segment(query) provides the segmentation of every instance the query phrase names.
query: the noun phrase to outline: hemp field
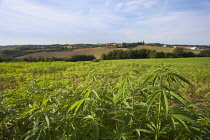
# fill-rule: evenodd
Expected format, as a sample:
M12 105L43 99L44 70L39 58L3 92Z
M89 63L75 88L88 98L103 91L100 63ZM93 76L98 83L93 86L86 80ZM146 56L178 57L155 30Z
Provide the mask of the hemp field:
M123 139L121 140L131 139L206 139L210 138L210 75L210 58L176 58L174 59L146 59L102 61L98 62L43 62L29 63L25 62L9 63L0 63L0 77L1 109L0 114L2 119L0 126L0 139L50 139L83 139L87 140L92 139Z

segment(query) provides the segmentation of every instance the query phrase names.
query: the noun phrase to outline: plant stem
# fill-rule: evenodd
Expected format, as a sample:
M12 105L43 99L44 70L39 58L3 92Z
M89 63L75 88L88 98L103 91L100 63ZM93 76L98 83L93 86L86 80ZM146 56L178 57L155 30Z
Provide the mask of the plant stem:
M158 107L157 118L156 127L155 140L158 140L159 134L160 124L160 120L161 106L161 95L160 93L158 100Z

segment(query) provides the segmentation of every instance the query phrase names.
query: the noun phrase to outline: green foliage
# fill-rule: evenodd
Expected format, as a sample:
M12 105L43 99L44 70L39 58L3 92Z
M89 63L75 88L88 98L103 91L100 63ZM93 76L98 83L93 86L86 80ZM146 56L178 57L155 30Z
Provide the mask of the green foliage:
M200 59L170 59L146 60L100 61L99 63L83 62L71 63L73 62L46 62L28 63L24 62L14 63L1 63L0 71L1 89L1 122L0 127L1 139L83 139L87 140L92 139L121 139L125 140L132 139L209 139L210 124L210 111L208 105L198 106L187 101L184 94L180 93L178 89L187 88L191 89L196 87L196 82L209 83L209 79L205 79L208 74L209 59L205 58ZM200 74L200 79L193 79L200 68L205 74ZM198 94L210 90L206 87L204 91L200 89L195 90ZM159 67L160 63L164 62L166 66ZM194 69L196 61L199 69ZM178 75L177 71L184 72ZM188 80L183 77L189 77ZM192 61L191 65L188 61ZM195 85L194 87L191 82Z
M200 51L199 55L203 57L210 57L210 49L206 50L204 50Z
M91 61L95 59L96 58L92 55L75 55L71 57L70 60L71 61L75 62L80 61Z
M40 57L36 58L38 57L33 57L29 56L21 59L10 58L6 57L0 57L0 62L16 62L20 61L19 62L23 61L26 62L45 62L60 61L68 61L66 62L71 61L71 62L84 61L91 61L95 59L96 59L93 55L75 55L74 56L67 58L68 57L63 57L55 58L57 57L48 58ZM94 60L96 61L98 60Z
M173 51L173 53L179 56L182 56L184 52L184 48L175 48Z
M122 50L115 50L110 52L106 54L102 54L101 58L102 60L106 60L123 59L137 59L154 58L169 58L186 57L195 57L196 55L192 52L184 52L184 49L182 48L177 48L175 49L174 49L173 53L165 52L165 53L161 51L162 52L157 52L154 50L145 49L135 50L124 51Z

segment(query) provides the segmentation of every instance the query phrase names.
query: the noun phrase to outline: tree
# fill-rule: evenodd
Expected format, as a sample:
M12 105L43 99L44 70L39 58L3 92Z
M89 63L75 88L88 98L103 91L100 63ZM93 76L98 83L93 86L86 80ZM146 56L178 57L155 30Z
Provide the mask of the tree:
M176 58L176 55L173 53L168 52L166 53L165 54L165 58Z
M165 58L165 53L163 52L156 52L156 58Z
M156 50L151 50L149 54L149 58L156 58Z
M199 56L206 57L210 57L210 49L208 50L202 50L199 55Z
M178 57L183 57L184 51L184 49L182 48L175 48L173 51L174 54Z
M106 54L102 54L101 59L103 60L107 60L107 55Z
M185 54L184 52L184 57L195 57L196 55L192 52L186 52Z
M91 55L75 55L71 57L70 60L74 62L81 61L91 61L95 59L95 56Z

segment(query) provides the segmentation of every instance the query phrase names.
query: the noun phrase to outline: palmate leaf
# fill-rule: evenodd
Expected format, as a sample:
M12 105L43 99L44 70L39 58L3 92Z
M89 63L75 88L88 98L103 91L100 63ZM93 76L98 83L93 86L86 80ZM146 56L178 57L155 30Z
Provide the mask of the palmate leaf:
M154 87L158 78L159 80L162 76L161 72L165 69L159 68L153 72L153 77L152 84ZM158 81L161 82L163 81Z
M26 112L22 113L21 116L24 116L28 114L33 113L37 108L38 110L38 106L35 106L35 107Z
M42 106L46 106L49 100L48 98L44 99L43 100L43 101L41 105Z
M159 130L159 134L163 134L167 133L167 132L169 128L169 126L164 126L166 127L161 127L160 132Z
M177 120L178 120L179 123L183 126L184 126L185 130L186 129L189 133L190 131L186 123L184 122L186 121L184 121L178 117L177 117L173 115L170 116L172 116Z
M154 77L152 81L152 85L155 86L156 81L159 76L158 74L156 75L154 75Z
M110 97L103 95L99 97L105 101L107 101L113 103L113 99Z
M95 90L92 90L92 91L98 100L101 100L98 94Z
M153 93L149 98L147 102L148 107L147 110L147 114L149 112L150 108L154 102L158 95L160 95L160 91L156 91L158 92Z
M172 91L171 91L168 93L172 96L185 106L186 106L186 104L183 98L174 92Z
M95 119L97 118L93 118L95 117L91 115L88 115L82 119L91 120L91 124L89 126L87 130L89 130L85 132L85 135L87 135L91 129L92 127L94 140L98 140L99 134L99 128L97 123L95 123Z
M118 101L118 99L119 99L122 94L123 96L124 91L117 91L119 92L115 95L114 96L113 101L116 105Z
M137 129L133 130L136 131L139 137L141 136L141 132L148 133L148 134L152 134L153 132L147 129Z
M196 125L196 124L193 120L188 117L181 114L170 114L170 116L177 120L183 127L184 125L185 130L186 129L189 133L190 131L186 123L184 122L186 121Z
M83 119L87 119L94 120L94 117L92 115L88 115L85 117L83 117Z
M193 86L190 82L180 75L176 73L168 73L169 76L175 77L188 84L192 86Z
M168 113L169 108L168 104L168 100L166 95L164 91L161 93L161 101L165 110L166 116Z
M88 98L90 95L91 91L89 90L85 93L84 98ZM84 90L84 92L85 92L85 91Z
M151 74L149 75L148 75L145 77L141 79L140 80L143 86L151 79L153 79L151 78L155 75Z
M49 119L47 115L45 115L45 120L48 128L50 128L50 124Z
M138 71L134 69L133 71L132 69L133 72L139 75L140 75L142 74Z
M132 82L134 82L134 81L131 76L128 76L126 79L126 81L129 86L132 90L133 92L134 90L134 86L133 88Z
M121 84L117 87L118 89L118 91L116 95L114 95L113 101L116 105L117 103L119 100L117 100L121 98L119 97L124 97L124 94L126 89L125 85L126 83L126 79L125 79L121 82L123 83L119 83Z
M176 116L174 117L179 118L186 121L191 123L195 125L197 124L190 118L181 114L170 114L174 116L172 117Z
M147 126L150 130L151 133L155 133L156 132L156 128L154 124L155 123L150 123L152 124L147 124Z
M93 126L94 136L94 140L98 140L99 136L99 129L98 124L95 123Z
M87 126L86 125L85 129L82 130L84 130L82 136L83 139L85 139L87 135L90 131L93 125L94 124L91 124Z
M74 109L75 109L74 115L76 115L76 113L79 108L83 103L85 100L89 100L89 98L85 98L87 99L82 99L76 102L72 105L71 106L67 112L69 112Z
M32 139L39 140L40 138L41 132L42 134L43 128L40 126L35 126L35 127L27 132L24 136L26 136L24 140Z
M173 127L174 131L176 128L176 123L173 117L170 117Z

